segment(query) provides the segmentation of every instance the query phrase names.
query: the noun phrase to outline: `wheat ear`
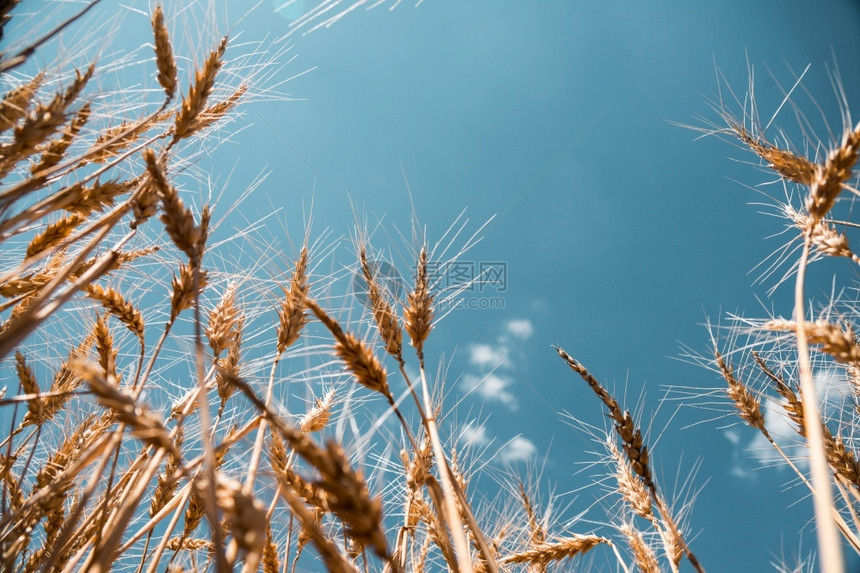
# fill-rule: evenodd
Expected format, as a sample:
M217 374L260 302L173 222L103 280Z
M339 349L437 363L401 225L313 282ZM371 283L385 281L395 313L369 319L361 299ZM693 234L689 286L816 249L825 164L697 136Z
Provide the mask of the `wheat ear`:
M152 25L155 43L154 47L158 72L157 80L164 90L168 101L172 100L176 92L177 86L177 68L166 24L162 7L158 4L153 12L152 19Z

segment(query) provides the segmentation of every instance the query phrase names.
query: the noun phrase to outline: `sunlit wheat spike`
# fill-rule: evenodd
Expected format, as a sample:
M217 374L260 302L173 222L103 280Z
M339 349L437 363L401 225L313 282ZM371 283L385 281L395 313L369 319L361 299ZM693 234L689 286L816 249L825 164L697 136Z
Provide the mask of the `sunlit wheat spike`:
M172 111L165 111L154 116L136 120L125 121L113 127L102 130L91 147L85 154L86 158L95 163L103 163L113 158L140 138L143 134L174 115Z
M852 170L860 155L860 123L852 130L847 130L844 135L840 146L830 152L816 178L810 186L810 191L807 201L807 209L812 219L811 224L815 224L828 213L834 204L844 185L852 177Z
M413 290L409 293L404 313L405 329L410 338L411 344L415 348L420 360L423 361L423 345L431 330L434 316L434 310L433 306L434 298L430 291L429 279L427 269L427 249L422 247L417 264L415 283Z
M155 253L160 248L156 245L128 252L121 252L116 255L106 270L106 274L110 273L126 266L130 263L140 258ZM96 263L97 259L94 257L86 260L80 267L71 274L71 278L79 278L82 274L88 270Z
M35 236L28 246L26 252L26 257L32 257L42 252L55 246L65 240L75 229L79 225L86 219L82 216L77 214L73 214L62 218L47 226L44 231Z
M0 175L6 175L16 163L39 151L39 145L53 135L66 120L66 111L68 106L75 101L93 74L95 65L91 65L84 74L76 70L76 78L64 92L57 93L48 104L40 104L28 112L22 120L13 130L13 138L11 142L0 144Z
M72 198L70 202L63 206L64 210L86 217L93 213L102 212L106 209L114 206L117 197L131 191L132 188L138 185L139 181L135 179L125 180L114 179L102 182L97 181L91 185L74 184L68 188Z
M217 391L221 402L221 406L219 411L223 411L225 403L234 392L235 388L232 384L232 380L238 377L240 373L241 345L245 319L244 315L237 315L232 333L227 340L227 356L224 358L218 358L218 370L216 376L216 381Z
M173 242L181 250L192 260L196 257L196 246L201 233L195 225L193 216L190 210L185 207L174 186L169 184L153 150L147 148L143 153L143 157L146 162L149 175L162 201L163 212L160 218Z
M417 490L426 484L431 474L431 469L433 462L433 456L432 445L428 436L420 442L418 451L414 451L412 457L404 450L401 453L401 458L406 468L406 482L410 490Z
M215 499L219 509L223 512L226 527L232 538L227 550L227 562L231 565L237 562L240 550L244 557L245 571L256 571L262 558L267 520L265 507L253 494L245 492L239 482L226 476L220 471L215 473ZM200 493L205 494L207 487L205 478L199 478L194 482Z
M366 249L362 247L359 255L362 272L367 285L369 299L373 316L380 336L385 343L385 348L388 353L402 361L402 332L396 315L390 303L385 297L384 292L378 283L375 274L368 263Z
M316 485L326 492L326 501L331 511L344 521L346 533L361 547L371 547L380 559L388 556L387 545L382 526L382 505L379 499L371 498L365 481L361 472L354 471L350 466L341 447L335 441L328 441L325 452L326 462L320 470L321 476Z
M547 565L580 555L601 544L611 544L610 540L605 538L591 535L578 535L550 543L540 544L531 549L504 557L500 561L504 563Z
M56 478L73 460L77 458L86 447L94 432L101 430L104 425L96 414L89 414L70 432L65 434L64 438L50 454L36 474L36 478L33 487L34 494L41 489L50 485Z
M308 320L305 307L304 300L309 288L307 276L308 251L307 247L303 247L295 264L289 289L284 289L285 295L278 311L279 321L277 332L277 351L280 355L290 346L296 342Z
M223 56L227 46L227 37L225 36L221 41L218 47L210 53L203 65L196 73L194 83L190 86L187 94L183 100L179 111L176 116L174 128L174 136L176 140L188 137L198 129L197 122L201 113L205 107L214 85L216 76L223 64Z
M195 274L193 268L189 265L180 262L179 274L173 276L172 283L170 322L172 323L182 311L192 307L195 299L202 293L208 284L208 273L202 269L197 272L197 291L194 290L195 282Z
M106 321L99 315L94 328L94 332L99 363L106 378L116 375L116 360L118 351L113 344L113 339Z
M83 360L76 360L69 367L89 385L101 405L115 413L118 421L127 425L132 431L132 435L148 445L165 449L171 456L180 457L180 453L177 449L162 421L147 407L138 403L133 396L121 390L112 383L112 379L106 379L102 371L91 362Z
M230 284L224 293L215 308L210 312L208 325L205 332L214 355L219 356L228 346L235 336L237 321L239 314L235 304L236 284Z
M605 443L616 468L615 475L618 486L618 490L622 497L628 504L635 514L647 519L652 518L652 499L642 480L635 475L629 461L619 451L612 436L608 435Z
M789 419L794 422L796 431L802 436L806 436L802 403L799 397L781 376L772 371L765 361L757 352L753 351L752 355L762 371L776 384L777 391L784 399L782 406L788 415Z
M159 200L159 194L155 184L151 177L146 177L140 183L135 193L131 202L134 219L130 225L132 229L137 227L157 213Z
M649 454L647 446L644 444L640 429L635 425L629 412L621 409L618 403L591 373L581 364L560 347L555 347L558 354L591 388L598 396L605 405L615 423L615 429L621 439L624 451L635 473L641 478L648 489L654 492L655 488L649 463Z
M144 319L140 312L130 303L123 298L121 294L114 289L110 287L105 288L97 284L89 284L84 289L87 295L91 298L97 301L108 311L115 316L133 333L142 341L144 337Z
M85 356L95 340L95 332L93 331L77 346L70 350L66 361L62 363L53 380L50 391L58 393L44 398L44 410L43 414L45 421L53 419L66 405L71 397L71 392L77 389L82 384L82 380L69 365L74 361Z
M65 256L64 251L60 250L53 253L43 269L36 272L10 276L8 280L0 283L0 296L9 298L24 295L31 294L47 284L54 278L65 262Z
M331 513L328 503L328 499L326 491L316 483L310 482L301 477L297 472L288 467L282 467L276 470L276 477L278 481L283 487L290 488L300 496L305 503L320 511L322 515Z
M175 457L169 457L163 472L158 475L155 489L152 495L150 506L149 515L154 517L173 497L178 481L177 477L175 474L179 466L181 460ZM184 429L180 426L174 438L174 444L178 452L182 450L184 435Z
M21 352L16 350L15 354L16 368L18 379L22 389L25 394L39 394L41 391L32 369L27 363L24 356ZM28 410L24 420L31 419L33 424L38 425L43 422L44 408L44 403L42 397L36 397L27 401L27 406Z
M274 541L271 528L271 524L267 522L265 545L263 549L262 567L263 573L278 573L280 570L280 562L278 554L278 548Z
M4 478L6 485L5 492L8 496L10 503L12 509L17 509L23 506L24 498L24 494L21 485L21 480L14 475L12 471L6 471L4 474Z
M317 511L308 509L295 493L288 488L281 488L279 491L288 504L301 525L298 542L298 552L301 552L302 547L310 541L314 544L326 569L330 573L357 573L358 571L352 563L344 557L335 544L321 529Z
M833 470L840 476L850 483L857 487L860 487L860 464L854 451L850 450L841 436L834 436L825 425L824 440L828 462Z
M723 377L726 381L728 386L727 391L728 396L733 402L740 415L741 419L748 423L750 426L759 430L767 436L768 432L765 426L765 421L761 405L758 399L742 382L738 381L734 374L732 366L726 362L723 356L720 352L715 350L715 361Z
M179 537L174 537L169 540L166 545L166 548L173 551L182 550L194 551L205 550L209 551L214 547L211 541L204 539L185 538Z
M657 558L652 549L645 541L641 533L631 523L625 523L621 526L620 530L627 540L629 546L633 554L636 565L641 573L660 573L659 564Z
M162 7L158 4L153 11L152 20L152 25L155 43L154 47L158 72L157 80L164 90L168 101L174 97L177 86L177 68L168 32Z
M0 103L0 132L5 131L14 126L17 121L25 115L29 106L34 100L34 96L45 76L44 72L40 72L31 79L6 93Z
M325 491L327 505L344 523L346 532L358 545L370 547L378 557L391 561L382 527L382 505L379 499L371 497L366 482L361 473L351 467L340 445L333 441L329 441L324 449L318 446L307 434L296 428L287 424L241 379L235 378L233 382L254 405L257 409L265 414L267 419L298 454L319 472L320 476L314 485Z
M314 407L304 414L300 420L299 424L302 431L308 433L318 432L325 428L329 421L334 403L335 390L332 389L321 399L316 400Z
M81 130L88 120L91 112L91 104L88 102L82 106L74 118L59 138L48 143L41 151L42 155L39 162L34 164L30 169L32 174L38 176L41 172L50 168L58 164Z
M790 151L778 148L771 143L761 134L753 134L745 127L732 118L727 118L729 129L756 154L767 162L769 167L786 179L806 185L812 184L819 172L819 166L805 158Z
M518 484L518 492L528 521L529 535L528 540L530 548L543 543L546 541L546 532L543 526L539 521L531 500L521 480Z
M188 537L199 525L205 513L204 499L198 488L194 488L188 502L184 516L184 527L183 538Z
M305 304L329 330L336 340L335 352L353 374L358 383L373 391L378 392L389 398L391 394L388 386L386 372L369 347L350 333L345 333L341 327L314 301L306 298Z
M854 452L847 447L841 436L834 436L826 424L822 422L823 438L827 460L833 470L849 482L860 486L860 465ZM778 392L783 398L782 406L800 436L806 438L806 428L804 420L804 410L802 400L784 380L770 369L760 354L753 352L754 359L762 370L776 385Z
M817 225L813 225L811 217L796 210L791 206L787 204L783 207L783 212L789 219L795 223L796 227L804 233L808 233L813 246L820 252L829 256L849 258L860 265L860 258L851 250L847 235L838 231L827 220L821 219Z
M849 363L855 363L860 362L860 346L857 342L852 328L844 329L825 320L817 320L813 322L805 322L806 333L810 343L820 345L820 350L829 355L838 362ZM796 332L797 324L794 320L775 319L767 322L763 325L764 330Z
M248 89L247 84L241 84L227 99L209 106L202 110L193 125L193 131L199 131L206 128L215 123L227 115L230 111L234 109Z

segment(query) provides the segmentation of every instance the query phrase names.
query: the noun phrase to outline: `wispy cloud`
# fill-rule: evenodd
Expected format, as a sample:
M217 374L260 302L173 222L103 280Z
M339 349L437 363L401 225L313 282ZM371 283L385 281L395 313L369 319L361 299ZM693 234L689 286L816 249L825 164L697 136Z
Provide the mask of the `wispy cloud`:
M534 330L531 321L527 319L515 319L507 322L505 327L508 332L517 338L526 339L530 338L533 334Z
M510 463L527 461L534 457L537 452L535 444L526 438L521 436L516 436L501 449L498 455L501 461L506 463Z
M474 343L469 346L469 363L483 369L493 369L505 363L508 358L506 346L497 347L482 343Z
M515 391L516 383L522 376L514 365L515 358L522 353L522 343L534 335L534 324L528 319L514 319L504 322L498 330L495 340L484 340L476 341L466 346L467 356L470 371L464 373L459 384L461 390L478 398L485 404L495 403L500 404L510 411L517 411L520 407L518 398ZM526 461L534 457L538 450L533 442L527 438L520 435L511 439L501 448L493 459L494 463L505 464ZM459 442L468 446L487 447L497 438L485 425L475 422L470 422L461 429L458 438ZM510 433L500 439L505 440Z
M534 327L530 319L513 319L504 323L496 340L491 343L485 341L475 342L467 346L469 364L477 371L463 375L461 387L467 393L474 392L486 401L498 402L506 406L511 410L517 410L519 405L515 393L510 390L514 380L512 375L513 367L512 363L515 345L531 337L534 333Z
M470 422L461 428L458 440L460 443L468 447L481 447L490 443L491 439L484 425L474 422Z
M494 372L490 372L482 376L467 374L463 376L462 383L462 387L467 393L475 392L485 401L496 402L500 402L512 410L516 410L518 406L517 400L513 393L506 389L512 384L510 379Z

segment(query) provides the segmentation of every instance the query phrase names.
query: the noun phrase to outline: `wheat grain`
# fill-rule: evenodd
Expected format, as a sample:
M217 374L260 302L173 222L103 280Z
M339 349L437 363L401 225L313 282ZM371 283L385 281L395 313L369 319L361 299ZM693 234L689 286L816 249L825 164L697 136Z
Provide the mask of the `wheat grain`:
M622 411L616 400L607 392L596 378L580 363L559 347L555 347L557 352L568 365L573 370L583 378L606 406L615 424L615 429L622 441L623 449L633 469L649 490L654 490L654 485L649 464L649 456L648 449L643 441L640 429L636 427L629 412Z
M212 105L202 110L197 118L193 123L193 130L196 132L207 128L221 119L234 109L240 100L245 94L248 88L247 84L241 84L227 99Z
M28 246L26 252L26 257L32 257L55 246L65 240L75 229L79 225L85 220L81 215L73 214L62 218L46 227L44 231L35 236Z
M42 151L42 155L39 162L34 164L30 169L31 173L36 176L45 171L58 164L63 157L66 151L70 146L88 120L91 111L91 107L90 103L86 103L80 109L69 125L63 132L60 138L47 144Z
M358 383L373 391L378 392L393 401L388 385L385 371L369 347L349 333L345 333L341 327L319 307L317 303L310 299L306 299L305 304L329 330L336 340L335 352L353 374Z
M768 432L765 426L765 421L760 402L744 384L737 380L731 365L726 363L724 358L720 352L715 350L715 361L723 377L728 384L727 393L729 397L733 402L739 413L741 418L752 427L758 429L767 436Z
M641 533L630 523L626 523L621 526L620 530L626 538L633 553L636 564L641 573L660 573L659 563L652 549L645 541Z
M852 176L852 170L860 155L860 123L854 129L845 131L840 146L830 152L822 168L818 171L817 176L810 186L810 190L806 206L811 219L809 223L813 226L830 211L847 180Z
M390 303L386 299L374 273L370 267L367 258L366 249L362 247L360 251L360 264L367 286L369 299L373 316L380 336L385 343L385 348L388 353L402 362L402 332L395 313Z
M590 535L578 535L549 543L538 544L534 548L507 556L501 559L501 563L512 564L548 565L554 562L562 561L584 553L601 544L611 544L610 540L602 537Z
M89 284L84 287L87 296L99 302L109 312L115 316L133 333L138 337L143 345L144 333L144 319L140 312L130 303L125 300L120 293L110 287L106 288L96 284Z
M166 24L162 7L158 4L154 9L151 21L155 42L154 47L158 72L157 80L164 90L168 101L174 97L177 87L177 68Z
M180 262L179 273L177 277L174 273L172 281L172 287L170 317L169 322L173 323L181 312L191 307L204 290L208 284L208 273L204 270L197 271L197 291L194 290L195 277L193 267Z
M158 163L155 153L152 149L146 149L143 153L143 157L146 162L149 176L162 201L163 211L161 218L169 235L177 247L184 252L191 261L197 257L196 248L200 236L200 230L195 226L193 216L190 210L185 207L175 188L169 184L161 167Z
M148 408L137 403L134 397L122 391L111 383L113 379L105 378L101 370L88 361L76 360L69 367L89 385L101 405L115 413L118 420L132 429L132 434L146 444L163 449L175 457L180 457L181 455L160 419Z
M0 133L9 129L21 118L26 114L29 106L34 100L34 96L45 76L45 72L38 72L33 78L11 90L5 95L0 103Z
M205 332L214 355L218 357L231 343L236 338L236 330L239 314L235 304L235 296L237 285L231 284L227 288L215 308L210 312L208 324Z
M855 334L850 327L841 328L824 320L804 323L806 334L810 343L820 345L820 350L829 355L838 362L846 363L853 362L860 362L860 347L857 343ZM797 322L783 319L775 319L767 322L763 325L763 329L779 332L797 332Z
M422 248L418 260L414 287L407 297L407 305L404 310L404 323L405 329L410 338L411 343L418 355L420 361L423 365L423 345L431 330L434 316L434 310L433 305L434 297L430 292L429 278L427 270L427 248Z
M307 247L303 247L294 267L289 290L285 289L285 296L280 306L278 314L279 318L279 325L277 331L277 351L280 356L286 349L297 341L308 319L305 310L304 300L309 288L307 273L308 252Z
M174 128L174 139L178 140L189 137L198 129L198 117L205 107L215 82L215 78L223 63L223 56L227 46L227 37L224 37L217 48L211 52L201 68L196 71L194 83L190 86L187 95L183 100L179 111L176 116Z
M650 520L653 516L651 497L643 482L634 474L629 462L621 453L615 444L615 439L608 435L605 443L616 468L615 475L618 486L618 490L635 514Z
M805 158L790 151L778 148L766 140L762 134L754 134L732 118L726 118L730 130L755 153L767 162L769 167L786 179L806 185L811 185L819 175L819 169L817 165Z
M334 402L335 390L329 390L322 399L317 399L313 408L304 414L300 420L299 425L301 430L306 433L312 433L321 431L328 423L331 416L331 412Z

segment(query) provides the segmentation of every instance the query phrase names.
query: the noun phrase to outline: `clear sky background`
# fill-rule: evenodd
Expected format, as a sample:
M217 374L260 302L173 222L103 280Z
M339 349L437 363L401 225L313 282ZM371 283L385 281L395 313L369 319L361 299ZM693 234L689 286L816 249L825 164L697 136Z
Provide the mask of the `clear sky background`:
M768 201L750 187L773 179L755 168L752 156L722 141L673 125L719 119L707 102L728 85L742 98L753 68L761 117L768 120L799 73L811 65L795 101L815 122L817 101L836 130L842 127L830 73L838 68L850 106L860 114L860 2L853 0L768 0L713 2L425 0L419 5L387 2L370 11L359 9L330 28L292 36L278 72L263 83L285 92L294 99L250 102L239 121L245 127L217 151L231 177L221 204L230 205L261 172L270 175L227 221L236 230L269 214L287 259L294 253L312 204L312 237L349 237L358 211L377 230L371 242L408 270L399 231L409 238L413 208L432 245L465 210L467 236L483 226L482 241L460 258L467 263L505 263L506 288L464 293L465 299L497 298L505 308L465 308L449 313L428 340L430 364L446 363L447 406L458 408L446 427L465 429L462 439L483 453L490 479L509 468L526 475L540 473L544 505L555 492L556 533L597 531L614 501L603 498L608 484L587 486L606 469L589 466L604 452L589 435L569 425L570 416L602 431L608 424L597 398L558 358L550 345L564 346L632 407L640 406L659 480L669 495L698 493L688 521L694 550L709 571L760 571L783 555L789 563L813 550L812 505L789 471L757 456L754 431L738 424L726 400L715 411L701 407L713 399L684 397L667 389L684 387L701 396L723 387L718 375L681 359L687 346L706 355L710 349L704 321L718 322L730 311L752 316L791 315L790 286L767 296L775 277L756 285L756 266L785 241L765 238L784 228L781 220L762 214ZM237 22L238 42L282 38L315 2L265 0L245 17L246 2L213 3L221 22ZM144 37L149 32L146 3L104 0L103 13L117 13ZM774 123L797 135L796 121L788 105ZM136 47L139 39L131 33L118 39ZM828 276L817 275L821 290L829 290ZM783 190L775 185L762 189L779 198Z

